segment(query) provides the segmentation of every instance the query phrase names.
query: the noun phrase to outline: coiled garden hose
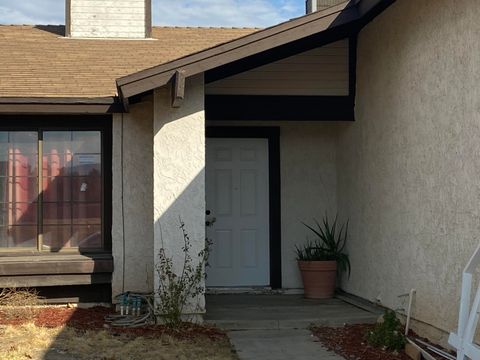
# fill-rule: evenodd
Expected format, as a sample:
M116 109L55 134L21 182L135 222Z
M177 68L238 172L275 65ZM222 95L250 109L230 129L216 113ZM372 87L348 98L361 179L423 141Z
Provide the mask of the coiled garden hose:
M127 292L115 297L120 306L120 314L107 315L104 319L106 323L113 327L128 327L128 328L152 325L156 323L156 318L153 303L154 294L146 294Z

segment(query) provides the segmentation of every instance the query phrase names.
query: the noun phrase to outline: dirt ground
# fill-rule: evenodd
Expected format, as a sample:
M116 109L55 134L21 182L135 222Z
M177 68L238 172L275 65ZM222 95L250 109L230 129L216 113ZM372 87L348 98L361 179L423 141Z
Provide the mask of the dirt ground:
M103 319L105 315L112 313L111 309L103 308L83 309L53 308L44 307L36 310L30 318L7 316L0 309L0 360L22 360L26 359L43 360L72 360L76 359L107 360L132 360L139 359L143 360L196 359L231 360L237 359L225 334L217 329L186 324L179 331L174 331L161 326L152 326L130 329L106 328Z

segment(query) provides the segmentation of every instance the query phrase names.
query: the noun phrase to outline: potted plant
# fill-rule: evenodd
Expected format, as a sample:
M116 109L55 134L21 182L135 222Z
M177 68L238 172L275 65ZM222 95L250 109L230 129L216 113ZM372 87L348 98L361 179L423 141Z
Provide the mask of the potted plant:
M337 272L347 271L349 277L351 268L349 258L344 252L348 234L348 222L337 229L338 215L331 225L327 216L325 216L321 224L315 220L316 227L303 223L315 236L315 241L309 241L301 247L296 246L297 259L304 286L304 293L306 298L317 299L323 299L333 297L336 285Z

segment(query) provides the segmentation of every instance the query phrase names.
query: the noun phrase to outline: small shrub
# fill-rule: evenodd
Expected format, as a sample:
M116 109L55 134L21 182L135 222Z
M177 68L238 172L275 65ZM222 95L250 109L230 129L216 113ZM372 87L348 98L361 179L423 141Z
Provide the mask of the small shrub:
M197 256L198 262L196 265L190 254L191 246L190 238L185 228L185 224L180 220L180 229L182 233L184 243L182 249L184 256L183 267L178 275L175 271L173 259L166 255L165 249L161 248L158 255L159 261L156 269L159 280L159 287L157 292L159 303L157 308L158 316L163 319L164 324L172 328L179 328L182 323L182 315L187 304L197 301L197 309L199 296L204 294L205 290L203 283L205 276L205 268L208 259L210 244L207 239L205 249L201 250Z
M35 306L39 305L43 302L35 289L27 288L8 287L0 290L0 309L3 315L7 320L18 319L31 319L35 316L36 312Z
M367 341L371 346L383 348L387 350L394 351L398 351L404 348L406 343L406 339L402 331L401 326L400 320L396 316L394 311L387 310L384 315L384 319L383 323L376 324L375 328L371 331L366 334Z

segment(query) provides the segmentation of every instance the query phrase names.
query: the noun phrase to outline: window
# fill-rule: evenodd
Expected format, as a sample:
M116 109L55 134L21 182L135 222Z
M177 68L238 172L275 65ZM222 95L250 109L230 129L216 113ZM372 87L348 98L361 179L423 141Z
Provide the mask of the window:
M102 147L102 131L71 131L45 130L43 131L0 131L0 250L30 250L35 249L39 251L84 250L91 251L104 249L104 239Z

